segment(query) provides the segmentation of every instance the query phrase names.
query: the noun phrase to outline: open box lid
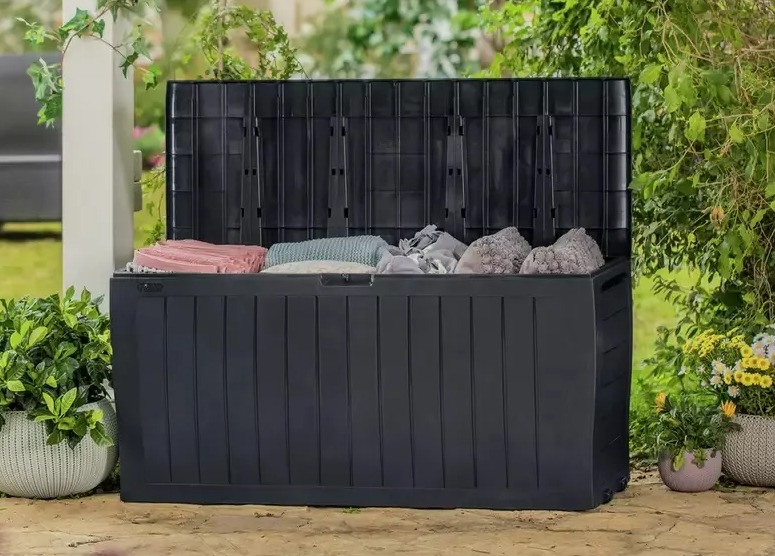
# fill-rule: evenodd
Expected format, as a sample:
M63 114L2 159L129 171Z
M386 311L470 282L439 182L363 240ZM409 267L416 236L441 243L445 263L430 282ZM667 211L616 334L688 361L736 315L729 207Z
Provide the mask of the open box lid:
M167 96L167 232L170 239L192 238L217 243L270 244L332 236L376 234L393 244L432 223L467 242L514 225L533 246L546 245L571 228L583 227L598 241L606 258L631 256L631 204L628 186L631 178L630 89L628 79L474 79L468 80L345 80L341 81L169 82Z

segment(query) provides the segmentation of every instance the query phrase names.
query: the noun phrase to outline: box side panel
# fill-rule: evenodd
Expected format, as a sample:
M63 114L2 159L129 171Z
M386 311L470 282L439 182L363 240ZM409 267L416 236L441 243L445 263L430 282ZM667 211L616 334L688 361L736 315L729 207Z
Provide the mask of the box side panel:
M437 507L550 508L577 509L592 507L589 489L578 477L586 475L590 423L583 414L590 404L587 357L581 348L569 354L557 349L558 338L582 338L586 332L585 309L567 309L568 301L524 294L517 281L493 295L447 293L442 279L431 296L421 289L396 294L387 280L367 286L325 286L314 275L303 279L251 280L252 295L227 286L214 296L206 279L183 277L120 279L111 296L114 306L117 383L120 393L122 458L129 467L123 497L128 500L216 503L238 502Z
M566 493L583 493L591 508L594 504L592 469L595 377L594 370L595 358L593 316L592 280L580 278L567 280L564 294L537 298L535 303L536 349L536 386L535 397L537 421L536 425L539 487L545 485Z
M629 477L629 403L632 373L632 300L630 270L628 261L621 261L596 277L595 284L595 306L597 370L594 431L595 469L596 492L610 491L615 492L625 487Z

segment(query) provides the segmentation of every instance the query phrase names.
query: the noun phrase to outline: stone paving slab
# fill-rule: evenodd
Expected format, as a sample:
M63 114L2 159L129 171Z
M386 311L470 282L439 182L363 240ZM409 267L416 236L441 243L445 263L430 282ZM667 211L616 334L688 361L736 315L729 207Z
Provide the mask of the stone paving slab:
M775 556L775 491L764 489L725 489L691 495L670 492L651 475L618 495L612 503L595 511L578 513L521 511L366 509L356 511L328 508L241 506L207 506L123 504L116 495L99 495L81 499L56 501L0 500L0 556L75 555L167 556L276 555L364 556L369 555L512 555L527 556L551 554L581 556L633 555L666 556L688 555Z

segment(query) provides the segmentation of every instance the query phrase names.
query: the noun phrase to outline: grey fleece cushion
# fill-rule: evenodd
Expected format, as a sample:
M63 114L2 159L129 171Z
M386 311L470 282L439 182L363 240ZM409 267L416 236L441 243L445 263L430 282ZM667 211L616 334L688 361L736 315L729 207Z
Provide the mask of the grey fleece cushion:
M461 257L455 269L456 274L510 274L519 272L523 262L531 250L529 243L522 237L516 227L508 227L492 235L483 237L473 242Z
M521 266L520 273L525 274L588 274L603 266L605 261L601 251L595 240L588 235L583 227L571 230L559 238L553 245L546 247L539 247L532 250Z

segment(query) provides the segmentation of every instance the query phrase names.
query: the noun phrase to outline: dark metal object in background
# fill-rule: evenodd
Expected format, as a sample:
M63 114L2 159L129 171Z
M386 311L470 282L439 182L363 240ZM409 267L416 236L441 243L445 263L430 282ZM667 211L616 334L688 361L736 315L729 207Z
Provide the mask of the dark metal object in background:
M61 129L57 126L51 129L37 124L38 105L34 97L34 89L30 78L27 74L28 67L40 58L51 64L60 60L60 53L32 53L28 54L0 56L0 222L43 221L58 221L61 217L62 173Z

